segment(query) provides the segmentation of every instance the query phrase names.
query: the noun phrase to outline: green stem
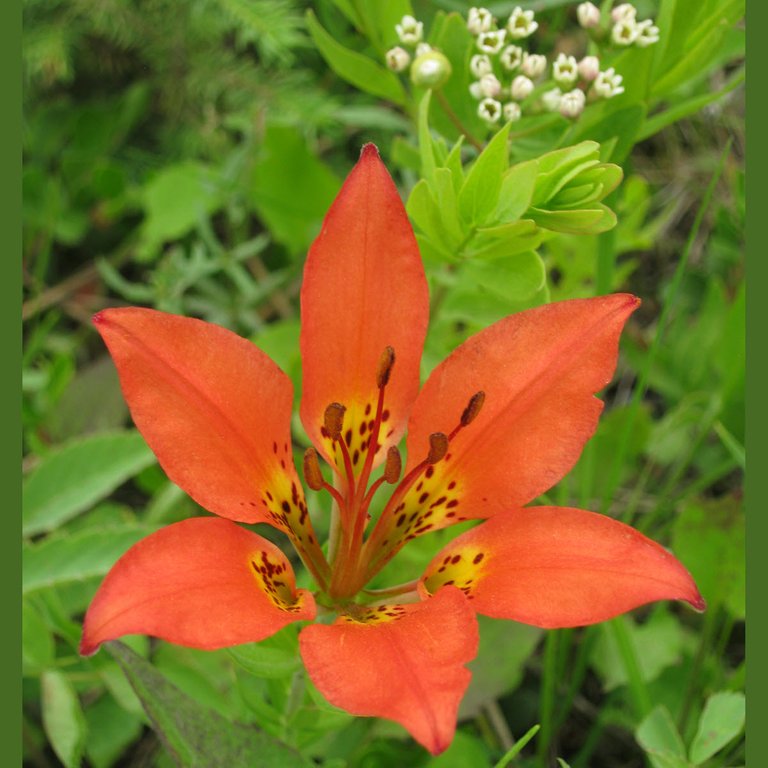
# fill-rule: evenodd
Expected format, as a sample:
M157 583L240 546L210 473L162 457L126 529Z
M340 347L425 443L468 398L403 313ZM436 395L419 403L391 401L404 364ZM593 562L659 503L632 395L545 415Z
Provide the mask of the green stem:
M595 287L595 293L599 296L609 294L613 289L613 284L615 261L615 255L616 237L615 228L599 234L597 241L597 257ZM607 201L615 198L615 193L603 202L610 205Z
M555 630L547 632L544 651L544 664L541 685L540 717L541 731L540 737L537 742L537 751L538 763L541 768L546 768L552 748L553 730L553 717L555 693L557 674L557 662L559 633Z
M483 145L464 125L456 114L444 95L441 90L435 90L434 93L438 102L446 115L460 133L464 135L469 143L479 152L483 152Z
M638 721L642 720L652 709L652 702L643 678L636 649L628 630L627 623L630 619L619 616L605 625L616 643L628 680L630 694L636 713Z

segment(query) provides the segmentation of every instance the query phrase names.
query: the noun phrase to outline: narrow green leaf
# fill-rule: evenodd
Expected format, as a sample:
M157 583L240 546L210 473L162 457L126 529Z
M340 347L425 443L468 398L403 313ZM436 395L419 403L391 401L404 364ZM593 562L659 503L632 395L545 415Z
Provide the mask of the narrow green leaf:
M333 71L342 78L361 90L401 106L406 104L406 93L398 78L394 73L365 56L342 46L320 24L312 11L308 10L306 16L307 26L320 52Z
M538 173L538 163L535 159L511 166L505 174L502 180L498 203L494 216L495 220L501 223L505 223L515 221L521 217L530 206Z
M52 663L54 658L54 643L52 635L39 611L26 599L22 606L22 658L25 675L28 671L34 673L44 668Z
M416 226L428 237L439 250L451 253L450 244L446 240L441 213L425 179L421 179L413 188L406 205L407 212Z
M496 133L470 169L459 195L459 208L466 221L472 225L485 224L498 204L503 174L508 170L508 135L511 124L507 124Z
M537 724L528 730L501 759L496 764L493 768L506 768L509 764L522 750L532 739L540 729L540 725Z
M139 540L156 530L156 526L142 525L131 523L104 528L88 529L71 534L54 535L38 544L29 544L24 547L22 572L23 590L25 594L41 588L53 587L106 574L120 556Z
M104 645L119 663L140 699L157 733L178 765L184 768L231 768L235 766L280 766L284 768L308 768L310 762L288 746L253 727L229 721L213 711L203 707L181 692L151 665L122 643L113 641Z
M114 489L153 463L155 457L137 431L126 431L121 433L103 434L72 442L44 459L28 478L23 489L23 534L28 536L50 531L88 508L111 493Z
M80 703L74 689L68 679L59 671L45 671L41 677L42 699L42 717L44 729L57 756L67 768L79 768L87 736L87 726Z
M472 259L494 260L507 258L526 251L534 251L542 243L544 232L531 219L523 219L494 227L479 229L467 252Z
M527 211L526 215L535 221L540 227L553 231L577 234L595 234L609 230L616 225L616 216L612 211L602 204L595 204L597 206L582 210L564 210L548 211L532 207Z
M297 634L294 625L290 625L278 633L258 643L252 643L231 647L226 650L237 663L253 675L263 678L279 678L291 675L301 667Z
M740 734L745 725L745 697L741 692L724 692L715 693L707 701L699 721L697 732L691 745L690 754L691 761L697 765L705 761L714 755Z
M445 166L451 171L454 188L457 195L460 191L464 181L464 175L461 157L461 150L463 145L464 137L462 134L451 149L446 159Z
M419 149L421 161L421 176L432 186L434 182L434 175L436 167L436 162L433 149L433 145L428 122L429 108L432 92L431 90L427 90L419 104L418 113L418 133Z

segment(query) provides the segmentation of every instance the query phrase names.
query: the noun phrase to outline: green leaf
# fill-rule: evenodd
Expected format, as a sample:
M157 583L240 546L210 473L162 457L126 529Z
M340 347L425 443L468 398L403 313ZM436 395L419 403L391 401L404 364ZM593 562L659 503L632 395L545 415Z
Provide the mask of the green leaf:
M108 495L120 485L154 462L154 455L136 430L118 433L102 434L72 442L42 460L26 481L23 488L23 534L29 536L50 531L87 509Z
M458 194L460 191L464 181L464 175L461 157L461 151L464 139L464 135L462 134L451 149L445 161L445 167L449 169L451 173L455 192Z
M521 218L530 205L538 173L538 163L535 159L524 163L519 163L509 168L502 180L498 204L493 218L500 223L511 222Z
M36 673L52 663L54 658L54 644L53 637L48 626L39 612L28 600L24 600L22 607L22 656L24 672Z
M336 41L320 24L312 11L308 10L306 16L307 26L320 52L333 71L342 78L361 90L378 97L386 99L400 106L405 106L407 99L405 91L399 79L394 73L363 55L346 48Z
M655 708L643 721L637 729L635 735L638 742L648 754L655 768L688 768L689 764L685 757L685 747L669 712L664 706L660 705Z
M457 196L453 180L452 172L446 168L437 168L435 172L433 185L436 201L443 227L443 231L445 240L451 248L459 246L466 238L466 233L462 226L459 212Z
M310 762L283 743L254 728L225 719L216 712L203 707L180 691L146 661L133 652L125 644L113 641L104 645L121 666L141 701L157 733L178 765L187 768L231 768L235 766L280 766L284 768L308 768Z
M540 729L540 725L537 724L532 727L516 742L512 748L508 750L505 754L496 764L493 768L506 768L511 762L533 738L537 734Z
M422 231L439 251L447 255L451 255L450 245L446 240L442 214L435 200L425 179L421 179L413 188L406 205L406 210L416 227Z
M340 181L335 175L309 148L304 137L296 127L290 126L269 125L266 130L259 155L254 163L251 187L251 200L260 216L270 229L274 237L295 254L303 253L319 231L323 219L340 188Z
M713 694L707 701L699 721L697 732L690 749L690 760L697 765L702 763L714 755L742 732L745 722L745 698L743 693L726 691Z
M539 207L543 205L548 201L573 178L582 172L597 165L599 161L599 145L593 141L584 141L576 145L546 153L538 159L538 174L532 200L532 205Z
M155 531L157 527L131 523L117 526L84 530L71 534L57 534L37 544L29 544L24 547L22 572L23 590L25 594L41 588L54 587L106 574L118 559L136 542Z
M263 678L277 678L289 676L301 668L297 634L294 626L289 626L272 636L260 642L231 647L226 650L237 663L253 675Z
M478 229L467 254L474 259L504 259L526 251L534 251L541 243L545 233L530 219L524 219L497 226Z
M45 731L56 754L66 768L76 768L80 766L87 736L87 726L79 700L70 682L62 673L55 671L45 671L41 677L42 699L42 718Z
M616 216L611 210L598 202L597 207L580 210L561 210L549 211L533 207L527 211L526 215L535 221L540 227L554 231L576 234L597 234L612 229L616 224Z
M111 696L105 695L86 710L85 715L88 727L88 740L86 748L87 757L94 768L111 768L116 765L121 754L128 746L139 738L143 725L141 718L121 708Z
M433 145L428 122L429 107L432 94L432 90L427 90L419 103L418 114L418 139L421 164L421 175L431 187L434 183L434 176L436 168L436 162L433 149Z
M497 132L471 167L459 194L459 208L466 221L472 225L480 225L486 223L498 204L503 175L508 169L508 135L511 124L507 124Z

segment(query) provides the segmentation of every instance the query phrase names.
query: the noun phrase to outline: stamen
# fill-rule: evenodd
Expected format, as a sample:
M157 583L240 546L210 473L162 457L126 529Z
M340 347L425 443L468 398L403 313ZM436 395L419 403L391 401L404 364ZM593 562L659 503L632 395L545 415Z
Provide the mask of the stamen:
M395 484L399 479L402 467L402 460L399 451L396 446L391 446L388 450L386 462L383 476L385 481L390 484Z
M310 447L304 452L304 477L307 484L312 490L319 490L324 487L325 482L320 467L317 453L314 448Z
M345 406L335 402L327 406L324 413L324 426L331 440L335 441L340 439L341 433L343 428L344 416L346 410Z
M446 455L449 445L449 438L444 433L436 432L429 435L430 449L426 459L426 463L431 465L437 463Z
M388 384L391 373L395 360L395 353L393 347L387 346L384 350L380 359L377 375L377 385L380 390Z
M461 426L464 427L468 426L479 414L484 403L485 397L484 391L479 391L471 397L467 406L464 410L461 417Z

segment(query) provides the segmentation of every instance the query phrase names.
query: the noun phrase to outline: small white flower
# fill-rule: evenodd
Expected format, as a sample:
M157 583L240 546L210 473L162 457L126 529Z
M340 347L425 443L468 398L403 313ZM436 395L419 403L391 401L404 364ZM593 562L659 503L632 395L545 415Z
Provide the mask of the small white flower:
M547 111L553 112L559 110L562 94L561 90L558 88L554 88L542 94L541 100L544 107Z
M450 77L452 70L450 62L446 56L439 51L433 49L428 52L416 57L411 65L410 74L411 79L414 84L421 87L436 88L442 86Z
M430 52L433 50L431 46L428 43L422 42L416 46L415 54L417 57Z
M596 78L600 71L600 62L597 56L586 56L578 63L578 73L585 81L590 82Z
M622 3L612 9L611 14L612 20L617 23L624 20L635 20L637 11L635 7L630 3Z
M506 30L495 30L482 33L477 37L477 48L483 53L494 55L498 54L504 44L504 39L506 34Z
M411 58L408 52L401 47L397 46L387 51L385 56L387 67L395 72L400 72L406 69L410 63Z
M582 2L577 8L577 15L578 21L581 27L587 29L599 26L601 13L599 9L592 2Z
M501 83L494 74L486 74L481 77L479 81L481 95L484 97L496 98L501 94L502 88Z
M515 102L509 102L503 105L503 115L506 122L518 121L522 115L521 107Z
M480 7L470 7L468 14L467 27L471 34L478 35L484 32L490 31L493 24L493 17L488 9Z
M480 81L476 81L471 83L469 87L469 91L471 95L474 99L479 100L483 98L482 88Z
M559 105L560 114L567 118L573 119L578 117L583 111L585 104L585 96L584 92L577 88L562 95Z
M516 7L510 16L507 25L507 29L511 38L516 39L522 39L528 37L538 28L538 24L534 19L534 13L531 9L523 11L520 7Z
M488 123L492 124L498 122L502 114L502 106L497 100L490 98L484 98L478 106L478 113L479 117Z
M484 54L477 54L472 56L470 63L470 70L474 77L479 78L486 74L492 73L492 65L489 57Z
M606 99L611 98L624 92L624 88L621 85L623 79L621 75L616 74L614 68L610 68L602 72L600 72L595 79L592 86L593 91L599 96Z
M401 22L395 26L400 42L409 45L414 45L421 41L423 37L423 23L416 20L413 16L405 15L401 20Z
M637 38L638 34L638 26L634 19L628 17L614 24L611 34L612 41L617 45L622 46L629 46L633 44Z
M529 96L534 89L534 84L529 78L523 75L519 75L512 82L510 90L510 94L512 98L518 101L523 100Z
M511 71L517 69L520 65L524 55L523 49L515 45L507 45L501 53L500 60L502 65L506 70Z
M636 45L643 48L658 42L659 38L659 28L653 24L652 20L649 19L638 23L637 26L638 35L635 41Z
M522 72L533 80L543 74L546 69L547 63L546 56L539 54L530 54L526 52L523 56L522 67Z
M563 53L559 53L557 58L553 64L552 68L553 72L553 77L558 84L565 85L571 85L578 79L578 66L575 57L567 55Z

